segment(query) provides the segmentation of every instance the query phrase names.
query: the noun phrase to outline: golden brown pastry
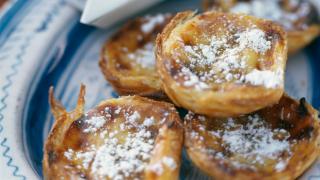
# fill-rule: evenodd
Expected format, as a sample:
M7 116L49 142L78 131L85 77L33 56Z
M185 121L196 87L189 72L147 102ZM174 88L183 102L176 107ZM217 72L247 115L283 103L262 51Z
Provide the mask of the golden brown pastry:
M56 120L45 144L44 150L43 171L45 179L152 179L178 179L181 160L181 153L183 142L183 129L178 115L173 105L164 102L160 102L137 96L122 97L118 99L110 99L102 102L97 106L84 114L84 94L85 89L82 85L77 106L74 111L68 112L54 99L52 88L50 91L50 102L53 114Z
M172 16L168 14L159 14L154 16L147 16L138 18L128 23L123 27L106 42L102 51L99 64L101 70L106 78L120 95L138 95L151 97L157 99L166 99L166 95L162 92L159 77L155 69L154 42L159 31L160 33Z
M272 22L245 15L238 15L212 11L197 15L192 12L188 11L177 14L166 27L162 33L158 35L156 43L156 49L157 69L162 81L163 87L166 93L176 105L181 106L194 112L211 116L226 117L239 115L249 113L275 103L280 99L283 93L284 83L284 71L286 62L287 46L286 35L281 27Z
M319 14L315 8L310 1L298 0L227 0L229 1L221 0L204 0L204 6L205 10L213 9L214 10L221 10L224 12L240 13L244 13L263 18L271 20L283 26L287 32L288 36L288 50L289 54L293 54L307 45L313 40L320 34L320 27Z
M192 161L203 171L216 179L233 180L292 180L300 176L314 161L319 156L320 150L320 130L319 125L318 112L314 109L302 99L298 102L285 95L281 99L278 104L263 109L248 115L244 115L236 118L211 118L200 115L189 113L185 118L185 146L188 154Z

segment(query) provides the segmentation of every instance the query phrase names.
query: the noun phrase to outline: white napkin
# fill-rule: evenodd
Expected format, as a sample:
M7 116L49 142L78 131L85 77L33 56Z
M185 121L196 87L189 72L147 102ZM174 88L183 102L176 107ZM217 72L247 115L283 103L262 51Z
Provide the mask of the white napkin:
M163 0L87 0L82 16L80 21L85 24L93 25L101 28L105 28L109 27L120 20L121 20L142 10L151 6Z

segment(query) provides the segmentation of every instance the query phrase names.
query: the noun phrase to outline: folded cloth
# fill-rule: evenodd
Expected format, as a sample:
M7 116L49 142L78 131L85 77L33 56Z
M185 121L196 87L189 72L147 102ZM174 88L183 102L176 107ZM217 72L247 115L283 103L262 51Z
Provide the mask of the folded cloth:
M105 28L109 27L120 20L121 20L142 10L143 9L147 8L163 0L110 0L106 1L96 0L87 0L81 19L81 22L85 24L93 25L98 27Z

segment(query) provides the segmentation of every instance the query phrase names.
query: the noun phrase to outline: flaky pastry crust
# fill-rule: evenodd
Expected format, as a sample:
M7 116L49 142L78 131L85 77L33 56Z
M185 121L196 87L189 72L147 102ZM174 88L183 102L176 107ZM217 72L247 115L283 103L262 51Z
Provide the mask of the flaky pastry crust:
M318 158L320 151L320 129L319 125L318 112L314 109L302 99L298 102L289 97L284 95L276 105L263 109L251 114L231 119L227 118L223 119L211 118L191 113L186 116L185 121L185 146L188 154L192 161L202 170L207 174L217 179L234 180L240 180L244 179L249 180L257 179L266 180L292 180L300 176ZM264 125L258 124L260 120Z
M168 14L160 14L153 16L148 16L137 18L127 23L106 42L102 50L99 65L106 79L113 87L119 95L137 95L150 97L156 99L168 99L161 89L159 77L155 69L154 44L157 34L160 33L172 16Z
M212 116L224 117L235 116L252 112L272 104L277 103L283 94L284 72L286 62L287 46L286 35L282 28L274 23L250 16L242 15L242 16L211 11L195 16L194 12L188 11L177 14L165 28L163 32L157 36L156 49L157 69L162 81L163 88L172 101L176 104L197 113ZM253 72L254 68L258 72L268 71L274 79L270 79L271 84L275 83L273 87L267 87L263 83L267 83L269 75L263 80L260 79L260 74L252 76L258 81L263 84L251 84L249 75L245 81L246 73ZM241 43L248 42L247 46L251 46L256 41L265 41L264 36L268 36L268 42L261 43L262 47L256 51L263 51L263 45L270 43L266 51L262 53L256 52L249 48L242 48ZM248 40L252 34L261 34L259 38L253 37L253 40ZM211 36L219 40L212 40L208 43ZM219 48L213 49L216 43ZM241 69L242 63L246 65ZM226 37L226 39L218 39L222 37ZM222 80L214 77L222 77ZM231 80L227 78L231 75ZM224 72L228 71L227 76ZM200 54L196 54L199 50ZM243 63L239 62L243 59ZM240 68L239 72L236 68Z
M44 145L43 173L45 179L118 179L178 179L181 160L181 153L183 142L183 128L178 115L173 105L164 102L160 102L137 96L129 96L116 99L110 99L102 102L97 106L84 114L84 101L85 87L82 85L77 105L74 111L67 112L61 104L54 99L53 94L53 88L50 89L50 99L51 109L55 119L54 125Z

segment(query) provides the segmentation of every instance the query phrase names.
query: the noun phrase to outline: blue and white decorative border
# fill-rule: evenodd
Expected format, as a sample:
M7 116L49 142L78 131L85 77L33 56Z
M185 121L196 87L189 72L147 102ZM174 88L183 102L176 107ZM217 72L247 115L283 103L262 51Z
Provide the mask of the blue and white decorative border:
M28 163L23 147L21 129L21 122L17 120L22 119L22 111L25 100L25 89L29 86L29 82L34 81L31 78L34 73L35 66L41 65L41 61L45 58L46 53L50 46L49 42L53 41L54 34L58 34L62 29L69 25L70 21L74 19L79 15L76 9L70 6L64 0L48 1L27 1L21 0L16 2L8 12L0 20L0 21L10 23L5 19L14 15L19 17L19 13L24 13L20 23L14 24L12 28L7 34L0 47L0 70L1 74L0 79L0 159L1 179L13 179L14 176L17 179L35 179L39 178L34 172ZM28 14L24 11L20 11L23 3L31 4Z

